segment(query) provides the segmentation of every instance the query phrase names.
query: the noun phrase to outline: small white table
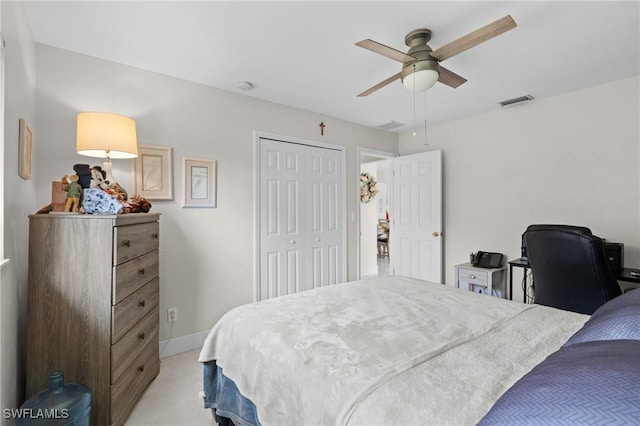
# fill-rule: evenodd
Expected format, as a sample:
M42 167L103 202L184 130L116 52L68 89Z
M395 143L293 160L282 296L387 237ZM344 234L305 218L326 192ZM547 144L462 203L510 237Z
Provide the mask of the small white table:
M507 267L493 268L482 268L474 266L470 263L455 265L455 283L456 287L478 293L490 295L498 297L506 297L506 275Z

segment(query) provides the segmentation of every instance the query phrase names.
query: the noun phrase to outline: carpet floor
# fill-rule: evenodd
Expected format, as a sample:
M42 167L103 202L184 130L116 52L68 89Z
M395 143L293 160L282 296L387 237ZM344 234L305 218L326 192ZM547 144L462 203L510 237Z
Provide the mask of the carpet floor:
M160 372L144 393L126 422L125 426L141 426L145 425L162 426L207 426L216 425L210 410L204 408L202 398L198 395L202 389L202 366L197 360L200 350L193 350L161 359Z

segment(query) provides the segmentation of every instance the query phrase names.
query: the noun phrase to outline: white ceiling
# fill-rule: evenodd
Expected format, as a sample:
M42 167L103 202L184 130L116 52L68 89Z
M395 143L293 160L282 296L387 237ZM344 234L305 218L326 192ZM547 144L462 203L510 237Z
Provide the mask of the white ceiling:
M497 109L498 101L529 94L539 99L640 74L640 1L537 2L439 1L404 2L358 1L353 2L261 1L256 2L184 1L26 1L25 8L36 42L74 51L285 105L296 107L376 128L393 120L407 124L393 131L410 131L414 122L414 96L397 81L367 97L357 98L357 94L401 70L401 64L355 46L355 42L368 38L406 52L404 36L413 29L426 27L434 31L429 45L435 49L509 13L517 23L517 28L445 61L445 67L468 79L467 83L456 89L438 84L427 92L427 119L429 125ZM424 95L419 93L415 101L418 128L425 122ZM250 93L239 90L236 83L249 80L255 87Z

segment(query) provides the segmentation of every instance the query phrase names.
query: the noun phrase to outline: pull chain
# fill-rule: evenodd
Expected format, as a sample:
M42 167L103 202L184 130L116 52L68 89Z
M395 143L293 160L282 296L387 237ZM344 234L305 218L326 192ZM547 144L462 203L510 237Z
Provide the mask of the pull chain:
M416 99L415 80L415 64L413 64L413 136L416 136Z
M424 123L424 141L423 145L428 145L427 138L427 95L425 90L424 103L425 118Z

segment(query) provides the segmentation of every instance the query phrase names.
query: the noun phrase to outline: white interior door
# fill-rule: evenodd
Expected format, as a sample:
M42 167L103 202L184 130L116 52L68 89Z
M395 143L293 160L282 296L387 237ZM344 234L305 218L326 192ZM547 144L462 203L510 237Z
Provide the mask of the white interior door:
M344 274L344 253L343 156L342 151L268 139L260 139L259 190L259 223L258 300L289 294L342 281Z
M393 274L414 277L438 283L442 283L442 180L441 151L437 150L394 158L392 183L393 187L393 198L390 237L391 268Z

